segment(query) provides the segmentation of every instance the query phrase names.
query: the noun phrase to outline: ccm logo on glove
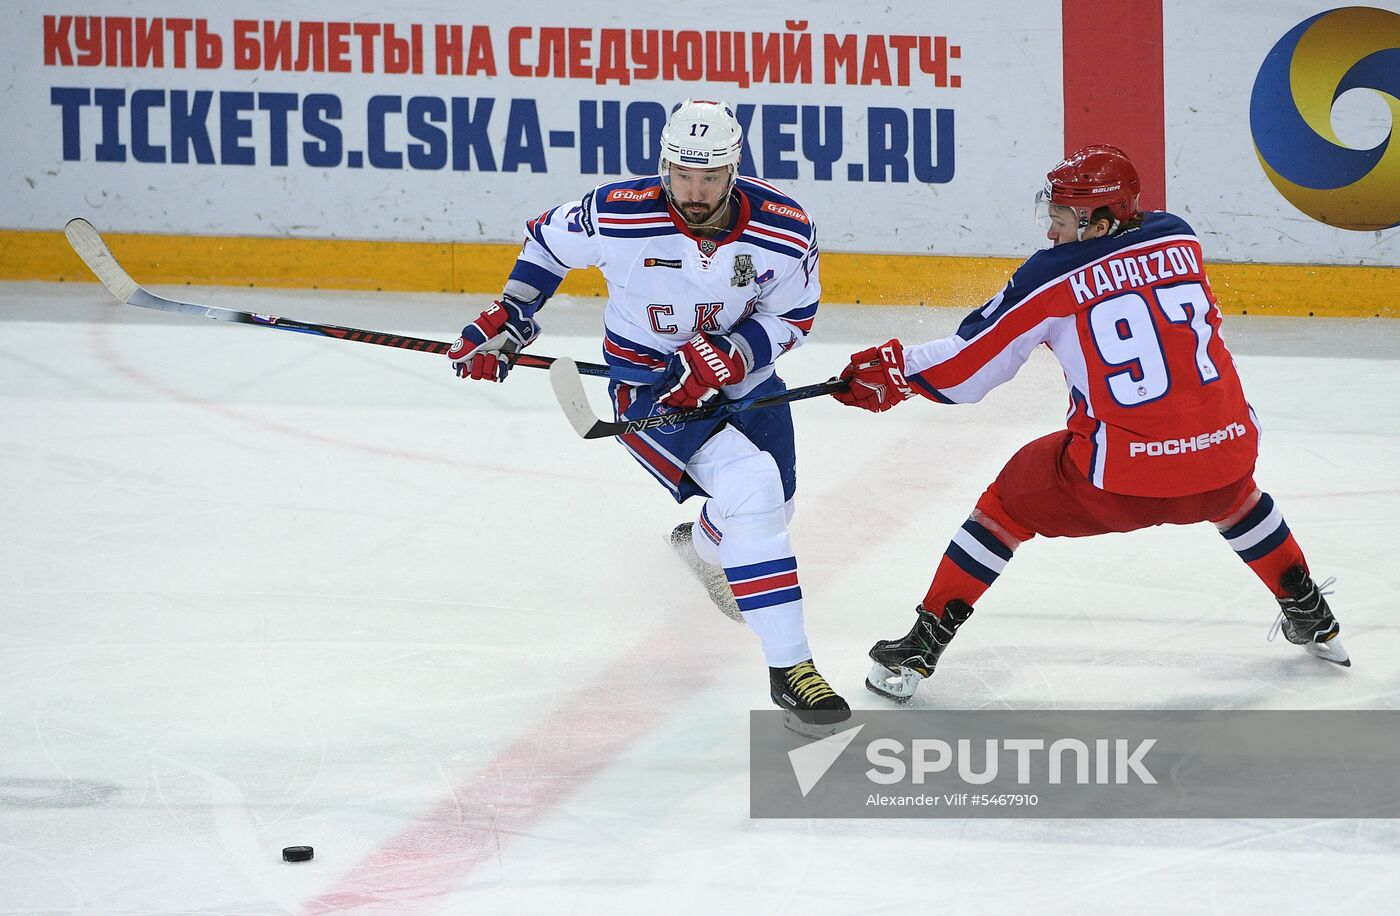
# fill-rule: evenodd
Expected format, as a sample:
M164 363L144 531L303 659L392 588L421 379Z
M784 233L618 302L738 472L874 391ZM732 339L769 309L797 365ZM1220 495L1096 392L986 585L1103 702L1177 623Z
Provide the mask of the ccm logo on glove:
M844 404L875 412L882 412L911 397L913 393L904 375L903 345L896 339L892 339L884 344L853 354L849 363L839 376L850 383L847 391L834 393L833 397Z
M883 367L887 380L897 389L904 399L911 397L913 393L903 374L903 360L902 345L893 340L879 347L880 359L870 363L868 368ZM869 383L862 378L861 383ZM900 348L897 353L896 347Z

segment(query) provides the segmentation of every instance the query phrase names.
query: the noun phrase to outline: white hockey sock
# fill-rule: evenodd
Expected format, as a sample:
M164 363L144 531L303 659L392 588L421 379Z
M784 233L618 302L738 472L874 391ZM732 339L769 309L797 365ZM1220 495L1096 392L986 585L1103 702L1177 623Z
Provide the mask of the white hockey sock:
M785 668L812 658L812 653L806 640L801 601L745 612L743 616L750 627L759 635L767 665L776 668Z
M760 450L734 427L725 427L692 456L686 470L710 496L693 530L692 541L701 559L722 565L742 615L759 637L769 667L788 667L811 657L804 631L802 597L787 527L792 511L791 501L785 499L780 473L772 456Z
M802 597L797 575L797 567L787 532L756 537L744 537L746 525L732 524L719 550L729 582L745 620L759 637L768 666L785 668L812 657L805 634Z

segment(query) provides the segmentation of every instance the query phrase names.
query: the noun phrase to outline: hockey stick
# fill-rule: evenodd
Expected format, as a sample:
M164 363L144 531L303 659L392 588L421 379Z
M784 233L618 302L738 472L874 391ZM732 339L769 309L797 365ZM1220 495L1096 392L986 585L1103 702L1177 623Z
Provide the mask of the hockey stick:
M121 302L139 307L365 343L444 355L452 348L450 343L382 332L300 321L288 318L183 302L156 296L139 285L116 260L95 228L84 218L75 218L66 225L65 234L74 250L102 284ZM534 368L550 368L556 358L515 352L512 356L512 365ZM609 376L607 365L592 363L575 364L579 373L594 376Z
M551 385L566 416L580 436L586 439L611 437L653 428L674 426L698 420L725 416L736 413L829 394L847 389L848 381L833 379L775 394L742 398L715 404L632 420L608 421L597 416L589 405L580 378L580 369L571 358L557 358L550 368Z

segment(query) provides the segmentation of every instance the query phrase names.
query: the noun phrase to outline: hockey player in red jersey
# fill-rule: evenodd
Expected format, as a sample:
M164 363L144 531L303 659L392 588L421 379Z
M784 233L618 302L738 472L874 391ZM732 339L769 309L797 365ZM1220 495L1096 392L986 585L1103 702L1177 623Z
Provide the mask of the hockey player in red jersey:
M1274 628L1320 659L1350 665L1323 590L1311 578L1306 560L1271 497L1253 481L1259 430L1220 332L1221 316L1204 270L1201 245L1189 225L1172 213L1139 211L1139 175L1122 150L1104 145L1080 148L1049 172L1036 208L1053 246L1027 259L1000 293L965 319L953 336L904 348L898 339L854 354L843 374L851 388L834 396L843 403L880 413L916 394L941 404L974 403L1014 375L1040 343L1049 346L1064 370L1070 401L1067 429L1035 440L1014 454L947 547L909 635L875 643L867 686L878 694L906 703L1021 544L1033 537L1080 537L1166 525L1210 521L1275 596L1281 610Z

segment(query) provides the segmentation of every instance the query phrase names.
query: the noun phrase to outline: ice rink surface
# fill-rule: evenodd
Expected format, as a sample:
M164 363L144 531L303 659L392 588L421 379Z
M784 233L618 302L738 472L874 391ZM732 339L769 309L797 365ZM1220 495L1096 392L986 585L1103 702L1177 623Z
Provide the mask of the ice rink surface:
M579 440L557 408L544 372L519 368L503 387L456 381L443 358L121 307L99 285L0 284L0 914L529 913L1392 913L1400 890L1400 823L1384 820L753 820L748 817L748 709L766 707L766 675L755 637L716 613L663 541L673 524L689 518L614 442ZM1277 606L1209 526L1025 544L914 702L937 708L1394 709L1400 706L1400 584L1395 533L1400 514L1400 322L1229 317L1224 331L1265 431L1257 480L1274 495L1319 578L1338 577L1332 601L1355 667L1340 670L1265 636ZM881 706L862 686L871 642L904 633L942 550L986 484L1019 445L1062 426L1066 397L1058 365L1042 350L1014 381L977 406L946 408L919 401L878 417L823 400L798 403L799 505L793 528L816 663L855 707ZM154 287L154 291L206 304L450 340L484 297ZM790 384L832 376L853 350L897 334L907 342L949 334L961 312L824 305L810 343L782 362ZM557 300L546 309L537 353L597 360L601 300ZM314 862L283 864L281 847L314 845ZM585 379L596 408L606 405L602 381Z

